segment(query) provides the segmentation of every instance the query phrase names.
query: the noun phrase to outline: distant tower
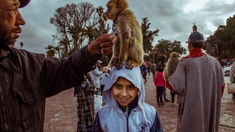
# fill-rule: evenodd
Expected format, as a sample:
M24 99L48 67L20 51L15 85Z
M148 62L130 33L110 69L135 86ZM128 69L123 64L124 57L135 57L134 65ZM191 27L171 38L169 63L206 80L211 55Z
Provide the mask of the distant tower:
M195 23L194 23L193 27L191 28L193 28L193 32L197 32L197 27Z

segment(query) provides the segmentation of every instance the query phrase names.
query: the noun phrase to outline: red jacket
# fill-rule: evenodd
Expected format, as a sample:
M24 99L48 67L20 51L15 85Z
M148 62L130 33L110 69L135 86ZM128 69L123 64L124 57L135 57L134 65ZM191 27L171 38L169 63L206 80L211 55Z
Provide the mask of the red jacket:
M164 86L165 85L165 81L163 76L163 72L157 72L154 78L154 82L155 86Z

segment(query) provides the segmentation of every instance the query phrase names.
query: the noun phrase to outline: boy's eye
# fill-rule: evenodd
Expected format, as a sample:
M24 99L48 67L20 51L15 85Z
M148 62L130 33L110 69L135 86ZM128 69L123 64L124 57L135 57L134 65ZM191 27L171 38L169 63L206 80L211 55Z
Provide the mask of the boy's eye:
M129 89L133 90L134 88L135 90L135 86L133 85L128 87L130 88Z
M114 87L117 89L121 89L121 85L115 85Z

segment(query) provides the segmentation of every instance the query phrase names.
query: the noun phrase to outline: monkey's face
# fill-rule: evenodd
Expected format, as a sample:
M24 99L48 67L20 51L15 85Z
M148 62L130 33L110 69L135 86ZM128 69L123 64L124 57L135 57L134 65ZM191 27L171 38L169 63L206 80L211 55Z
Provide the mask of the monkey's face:
M176 52L172 52L170 55L170 57L179 57L179 54Z
M120 11L120 9L115 6L117 5L112 4L108 4L107 7L108 8L105 14L106 14L106 17L111 20L114 20L117 16Z

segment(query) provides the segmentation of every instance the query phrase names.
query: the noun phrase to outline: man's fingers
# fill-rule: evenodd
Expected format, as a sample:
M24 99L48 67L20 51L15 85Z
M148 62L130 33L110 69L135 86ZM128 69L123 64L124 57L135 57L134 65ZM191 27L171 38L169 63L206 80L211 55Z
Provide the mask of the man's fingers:
M100 52L102 53L100 54L108 55L112 53L112 47L110 45L109 47L105 47L101 48Z

